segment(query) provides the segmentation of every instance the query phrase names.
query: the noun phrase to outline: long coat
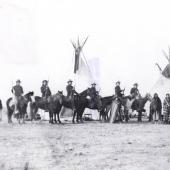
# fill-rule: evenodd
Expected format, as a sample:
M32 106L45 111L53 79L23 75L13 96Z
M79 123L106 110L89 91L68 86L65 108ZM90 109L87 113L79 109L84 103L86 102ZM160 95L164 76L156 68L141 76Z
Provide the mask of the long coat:
M156 110L160 112L162 111L162 103L160 98L158 97L154 98L153 98L151 102L151 106L153 103L156 107Z
M16 86L13 86L12 90L11 90L14 95L18 97L22 95L23 94L23 90L22 86L18 85L14 85Z
M49 87L47 86L42 85L41 88L42 97L46 97L46 98L50 96L51 95L51 91Z
M70 97L72 94L74 87L71 85L67 85L66 87L67 93L67 97Z
M121 90L120 86L116 86L115 89L115 95L119 96L117 97L122 97L122 91L124 90Z
M131 88L130 94L134 96L137 96L139 94L139 90L138 89L133 87L134 88Z

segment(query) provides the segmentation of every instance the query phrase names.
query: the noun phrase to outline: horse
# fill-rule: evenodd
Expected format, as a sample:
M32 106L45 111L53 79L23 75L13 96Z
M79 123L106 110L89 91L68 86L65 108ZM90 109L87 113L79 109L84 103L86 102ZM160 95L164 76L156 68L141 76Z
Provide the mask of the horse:
M61 97L60 95L60 99L62 102L62 107L64 108L68 108L72 110L73 111L73 115L72 122L75 123L74 119L75 119L76 116L76 120L78 123L80 119L81 122L83 122L82 117L82 115L85 109L88 104L88 99L86 98L87 96L87 92L86 90L79 94L79 92L78 94L75 90L72 92L72 96L71 98L67 96L62 95ZM64 111L63 109L62 112Z
M109 119L109 118L108 114L111 109L111 107L112 103L115 98L114 94L113 96L102 97L101 100L102 106L100 112L99 120L100 120L103 121L101 120L108 121Z
M25 123L24 118L26 113L27 107L29 102L32 102L32 97L34 94L34 92L29 92L23 96L22 95L18 102L17 108L18 110L18 114L16 114L16 117L19 123L19 125L22 118L22 122ZM13 98L12 97L10 98L6 101L7 110L8 122L8 123L12 123L12 116L14 112L15 106L13 102Z
M57 91L59 92L55 94L50 96L50 98L48 100L49 118L50 118L49 123L52 123L53 125L53 120L56 124L57 123L56 116L57 114L58 122L61 124L60 116L59 116L62 106L62 99L61 97L63 96L63 92L61 91Z
M131 99L130 101L130 96L123 97L121 100L120 98L121 102L121 103L124 107L124 113L125 121L128 122L129 118L129 111L131 108L133 113L133 111L137 111L138 113L138 122L141 122L142 120L142 112L145 112L145 108L144 110L145 104L148 102L146 101L151 101L151 97L150 94L147 93L145 96L146 97L142 97L140 94L137 98L138 99Z
M61 123L59 115L60 112L62 107L62 99L63 93L62 91L58 91L56 94L49 96L45 101L42 97L36 96L33 98L35 99L34 102L32 104L31 109L34 116L35 116L38 111L38 109L41 109L45 111L46 110L48 110L49 114L49 123L53 123L51 124L55 123L53 122L57 123L56 116L57 114L58 122Z
M102 109L102 103L101 98L97 93L95 97L96 98L91 98L91 96L89 88L85 90L79 94L78 95L75 101L76 112L74 112L73 121L74 123L75 113L77 113L77 123L80 119L81 122L83 122L82 116L83 116L84 111L86 108L94 110L97 110L100 114L100 112Z
M95 101L91 99L89 91L89 88L80 93L78 93L75 91L73 91L73 93L72 98L68 98L68 97L63 95L61 98L62 98L62 106L73 110L73 117L72 122L75 123L75 118L76 116L76 121L79 122L79 121L83 122L82 116L84 112L85 109L87 108L95 110L97 110L99 111L101 107L101 103L100 96L96 96Z

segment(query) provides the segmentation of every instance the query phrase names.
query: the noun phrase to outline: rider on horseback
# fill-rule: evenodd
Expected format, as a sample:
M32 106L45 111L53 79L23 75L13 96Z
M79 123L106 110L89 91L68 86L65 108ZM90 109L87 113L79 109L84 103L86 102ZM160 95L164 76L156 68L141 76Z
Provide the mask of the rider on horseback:
M91 88L89 88L90 98L91 98L90 103L91 107L93 107L96 102L97 104L97 98L99 97L99 93L96 89L96 83L92 83L91 86Z
M120 87L120 81L118 81L116 82L115 93L116 97L120 103L119 104L118 108L119 114L119 120L121 121L122 120L121 115L121 106L122 108L121 100L124 94L124 91L125 89L122 90Z
M123 91L120 87L120 81L117 81L116 84L115 90L115 94L118 99L123 97L124 88Z
M133 88L131 88L130 95L131 93L131 98L134 99L135 98L136 100L136 97L140 94L138 88L138 84L136 82L133 86Z
M92 83L91 85L90 92L92 99L96 99L95 98L97 95L98 94L96 88L96 83Z
M51 91L48 85L48 81L46 80L44 80L43 79L41 88L42 98L45 103L46 112L48 109L48 104L47 100L50 95L51 97Z
M21 82L22 81L18 80L16 81L16 85L12 87L12 90L11 90L14 95L14 101L15 107L14 114L17 114L18 112L18 103L21 98L23 94L23 89L21 85L20 86Z
M67 97L71 99L73 94L74 87L72 86L72 82L74 81L70 80L66 83L68 83L67 87L66 85Z
M66 83L68 83L66 87L67 94L67 98L71 103L73 111L75 109L74 106L74 97L73 99L75 92L76 94L75 89L72 84L73 82L71 79L67 81L69 82Z

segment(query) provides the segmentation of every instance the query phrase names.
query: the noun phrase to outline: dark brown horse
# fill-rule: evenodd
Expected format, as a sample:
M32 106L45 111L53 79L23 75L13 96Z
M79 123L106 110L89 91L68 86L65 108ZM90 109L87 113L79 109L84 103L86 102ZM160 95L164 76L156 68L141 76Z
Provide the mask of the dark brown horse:
M85 110L87 108L100 111L102 105L101 104L101 100L99 95L97 95L96 94L95 99L92 100L89 93L89 89L85 89L87 90L82 91L84 92L78 93L74 91L74 94L71 100L69 99L67 98L69 97L63 96L62 99L62 103L63 107L69 108L73 110L73 117L72 121L74 124L75 120L75 116L76 117L76 121L79 122L79 121L83 122L83 121L82 117Z
M112 103L115 98L114 94L113 96L102 97L101 100L102 106L100 110L100 115L99 120L100 120L103 121L101 120L108 121L109 119L109 115L108 114L111 108Z
M26 94L19 99L17 107L18 111L18 114L16 116L17 119L20 124L21 118L23 123L25 122L24 119L26 112L28 103L31 102L32 102L32 97L34 94L34 92L30 92ZM9 98L6 103L7 109L8 123L12 123L12 116L14 112L14 108L15 106L12 100L12 98Z
M52 95L45 100L41 97L37 96L35 96L35 100L32 104L31 108L33 115L37 115L36 114L38 111L38 109L47 110L48 110L49 114L49 123L55 123L53 122L57 123L56 116L57 114L58 122L61 123L59 115L60 112L62 107L63 96L62 91L58 91L58 93L57 93L53 95Z

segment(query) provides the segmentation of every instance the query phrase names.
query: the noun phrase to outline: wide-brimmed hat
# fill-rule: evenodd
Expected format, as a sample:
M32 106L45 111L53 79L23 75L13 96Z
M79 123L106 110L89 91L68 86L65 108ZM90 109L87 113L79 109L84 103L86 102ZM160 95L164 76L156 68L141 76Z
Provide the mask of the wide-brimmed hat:
M71 83L70 82L72 83L73 82L70 78L67 83Z
M19 79L15 81L17 82L15 83L21 83L20 79Z
M43 80L42 83L47 83L48 81L47 80Z

